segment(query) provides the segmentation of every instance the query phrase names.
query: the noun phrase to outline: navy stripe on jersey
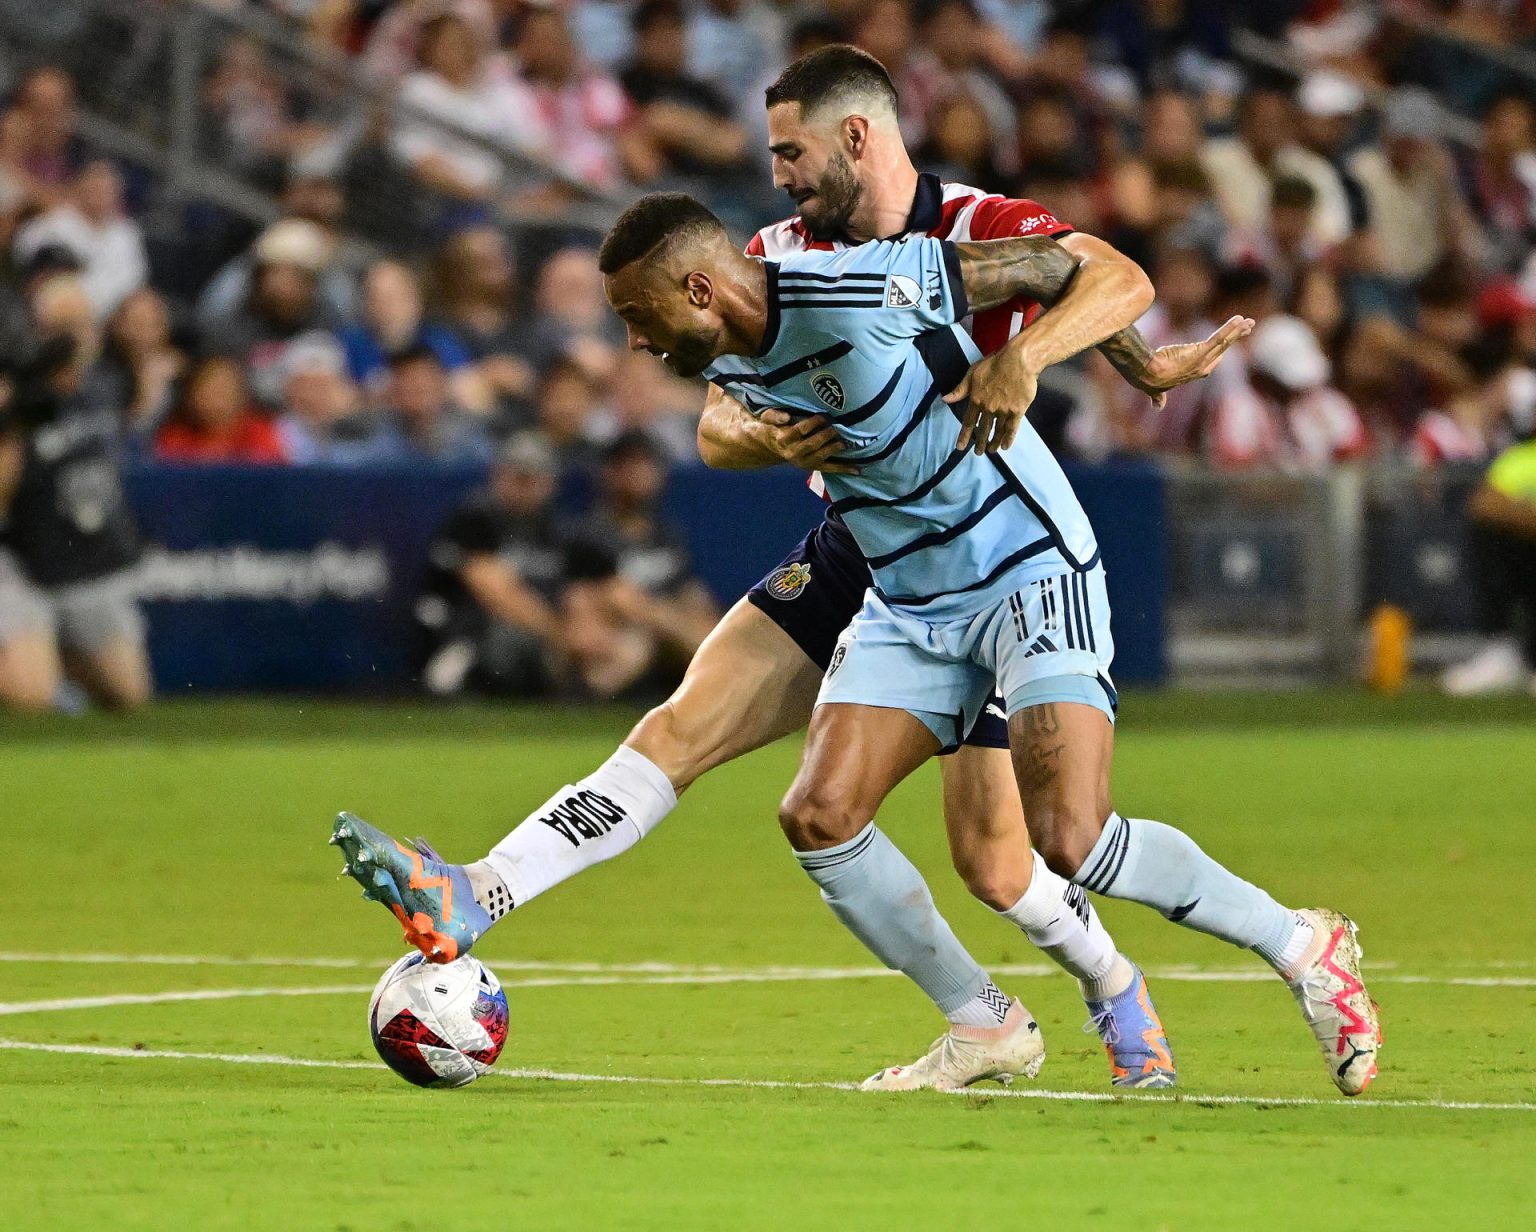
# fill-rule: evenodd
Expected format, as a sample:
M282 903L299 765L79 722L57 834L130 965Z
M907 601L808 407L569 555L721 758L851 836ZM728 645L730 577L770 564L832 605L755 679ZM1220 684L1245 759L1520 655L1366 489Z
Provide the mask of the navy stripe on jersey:
M907 422L887 444L875 453L866 455L839 455L839 461L852 463L865 464L883 460L898 451L936 405L940 404L938 396L939 392L937 385L930 385L920 405Z
M718 379L740 385L772 386L841 358L853 350L853 344L845 339L821 350L802 357L763 374L726 372L719 373Z
M841 425L855 425L879 412L890 398L900 384L905 368L905 363L896 370L883 388L862 406L844 416L834 416L835 422Z
M1097 560L1098 552L1086 563L1078 561L1068 548L1059 529L1049 515L1001 457L990 453L985 456L1009 484L1014 492L1041 524L1064 559L1073 570L1080 572L1092 567ZM954 408L958 416L958 406Z
M923 484L909 492L895 497L850 497L833 503L830 507L831 512L839 514L860 509L877 507L892 508L907 502L920 499L936 487L969 455L969 451L956 449Z
M1010 498L1012 494L1007 484L1002 484L965 518L945 528L927 533L889 552L876 556L867 556L867 562L873 570L883 568L915 552L950 542L974 528L994 510Z
M1089 598L1087 577L1083 574L1073 574L1074 578L1079 582L1081 595L1083 600L1082 608L1084 625L1088 640L1088 648L1091 652L1096 653L1096 640L1094 636L1092 624L1092 610Z
M780 278L781 285L793 282L811 282L829 284L853 282L877 282L883 284L887 275L880 273L850 273L838 275L822 274L806 271L797 271L792 273L781 273Z
M926 332L913 340L913 344L934 378L935 383L941 392L947 393L955 388L971 366L971 362L952 329L946 328Z
M887 603L904 606L922 606L953 595L962 594L986 588L1010 570L1025 560L1049 550L1054 542L1047 536L1034 541L1005 558L985 578L964 587L923 596L891 595L876 587L875 592Z
M959 321L971 313L967 294L964 286L963 275L956 245L953 241L944 240L939 243L941 256L950 286L951 297L954 304L954 318Z
M780 303L781 308L813 309L852 308L880 309L885 307L884 300L878 296L868 299L833 299L793 298L793 292L786 292Z

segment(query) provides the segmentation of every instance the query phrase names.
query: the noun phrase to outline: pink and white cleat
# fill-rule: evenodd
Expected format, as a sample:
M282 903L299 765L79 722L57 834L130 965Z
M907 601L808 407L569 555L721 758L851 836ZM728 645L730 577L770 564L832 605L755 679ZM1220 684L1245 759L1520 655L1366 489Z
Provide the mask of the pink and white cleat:
M927 1053L909 1065L889 1067L871 1076L860 1085L863 1090L901 1091L923 1089L956 1090L990 1078L1008 1086L1016 1076L1036 1077L1046 1056L1043 1039L1032 1014L1016 999L1012 999L1003 1022L996 1027L984 1028L955 1025L935 1042Z
M1327 909L1305 909L1298 912L1315 929L1315 939L1286 981L1323 1053L1335 1086L1348 1097L1361 1094L1378 1074L1377 1054L1383 1040L1378 1007L1366 990L1360 970L1362 956L1355 923L1341 913Z

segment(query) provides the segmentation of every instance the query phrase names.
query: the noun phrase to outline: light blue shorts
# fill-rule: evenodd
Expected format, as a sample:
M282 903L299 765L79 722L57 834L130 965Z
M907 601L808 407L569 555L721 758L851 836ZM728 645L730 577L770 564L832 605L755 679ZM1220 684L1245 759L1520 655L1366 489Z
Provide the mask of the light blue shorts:
M817 704L841 702L907 710L930 728L944 749L958 745L995 689L1002 695L1008 714L1049 702L1074 702L1096 706L1113 722L1118 698L1108 671L1113 655L1109 607L1102 564L1086 572L1066 572L1030 581L988 610L968 619L929 622L906 610L892 608L870 590L861 609L839 640L820 690Z

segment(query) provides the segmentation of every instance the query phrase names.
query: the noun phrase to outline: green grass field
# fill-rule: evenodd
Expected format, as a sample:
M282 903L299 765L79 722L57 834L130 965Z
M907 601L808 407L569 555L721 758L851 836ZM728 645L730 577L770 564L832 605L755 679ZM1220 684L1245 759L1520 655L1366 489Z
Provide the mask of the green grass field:
M476 950L507 984L513 1034L496 1072L462 1092L417 1091L376 1063L363 1020L369 988L400 947L394 921L360 897L325 841L333 811L346 806L397 832L424 833L451 857L474 857L561 784L594 767L626 730L626 715L300 704L173 704L131 721L0 722L0 823L8 869L0 975L0 1227L8 1229L950 1229L997 1222L1060 1229L1505 1229L1532 1226L1536 1166L1536 702L1477 707L1332 695L1194 698L1130 697L1121 729L1116 792L1127 811L1180 823L1223 860L1295 905L1338 904L1358 918L1387 1034L1381 1079L1361 1101L1338 1098L1286 991L1256 959L1125 905L1100 904L1122 947L1147 966L1181 1066L1179 1094L1108 1098L1106 1064L1070 982L1043 969L1023 938L968 898L947 865L931 769L902 788L880 821L921 867L962 939L1039 1018L1050 1054L1038 1082L1013 1094L874 1096L841 1089L884 1064L913 1058L940 1028L921 994L885 972L839 927L788 855L773 816L799 747L790 741L708 776L645 845L522 909Z

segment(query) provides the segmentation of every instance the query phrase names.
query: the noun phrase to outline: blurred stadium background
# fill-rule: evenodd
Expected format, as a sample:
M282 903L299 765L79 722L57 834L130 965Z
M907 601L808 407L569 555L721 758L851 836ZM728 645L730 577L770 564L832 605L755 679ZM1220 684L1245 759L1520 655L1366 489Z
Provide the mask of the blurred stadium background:
M29 451L14 498L0 572L0 695L25 708L144 700L144 674L110 655L60 685L48 629L88 650L133 627L92 608L104 593L140 597L157 689L430 691L641 700L666 690L704 628L818 516L796 474L711 475L698 464L691 439L703 391L624 351L592 260L603 226L641 190L679 186L702 196L744 237L789 210L768 176L761 89L792 56L832 40L855 41L888 64L902 92L904 131L922 169L1041 203L1141 260L1160 292L1142 327L1155 343L1195 338L1235 311L1260 319L1251 345L1156 416L1095 358L1049 371L1031 416L1065 459L1106 539L1126 683L1397 683L1411 669L1461 692L1524 687L1529 663L1536 463L1520 446L1536 425L1536 54L1536 4L1503 2L862 0L793 4L754 0L57 0L0 2L0 329L11 376L12 417L96 425ZM38 412L38 339L64 331L86 342L90 365ZM511 567L470 583L463 562L484 556ZM135 527L110 510L120 478Z

